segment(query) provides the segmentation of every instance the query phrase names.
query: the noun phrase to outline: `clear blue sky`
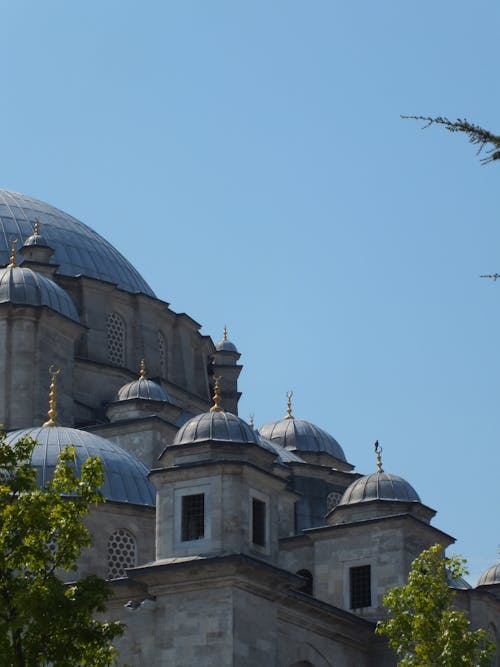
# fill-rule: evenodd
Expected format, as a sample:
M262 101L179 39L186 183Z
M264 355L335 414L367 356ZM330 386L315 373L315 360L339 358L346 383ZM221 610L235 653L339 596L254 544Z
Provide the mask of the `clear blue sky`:
M131 1L0 0L2 80L0 186L37 197L73 214L109 239L137 266L159 296L203 324L202 332L218 340L225 322L243 357L241 416L255 413L257 424L280 418L285 412L285 390L294 389L294 412L333 433L359 472L374 471L373 440L381 440L385 468L410 480L426 503L439 511L433 524L457 537L455 550L468 557L473 580L498 557L500 493L500 285L477 277L500 269L500 163L483 168L465 138L400 119L400 113L465 117L500 133L499 51L500 9L495 1L355 1Z

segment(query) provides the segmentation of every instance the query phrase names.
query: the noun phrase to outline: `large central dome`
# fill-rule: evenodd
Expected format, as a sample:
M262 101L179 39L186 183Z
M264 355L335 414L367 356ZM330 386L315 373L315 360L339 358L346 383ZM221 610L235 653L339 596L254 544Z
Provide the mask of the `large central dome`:
M68 276L84 276L116 284L119 288L132 293L141 293L155 297L154 293L137 271L114 247L94 231L73 217L62 211L45 203L21 194L0 189L0 265L5 266L9 260L11 242L16 237L21 245L32 234L35 220L39 219L42 233L48 244L55 251L50 263L59 264L58 273Z

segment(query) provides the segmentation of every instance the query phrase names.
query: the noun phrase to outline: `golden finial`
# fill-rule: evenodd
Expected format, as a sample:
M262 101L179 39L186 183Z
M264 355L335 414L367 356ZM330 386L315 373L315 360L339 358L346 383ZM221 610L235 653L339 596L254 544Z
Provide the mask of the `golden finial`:
M34 225L34 235L39 235L40 233L40 222L38 218L38 216L35 220Z
M220 392L220 384L221 376L215 377L214 392L213 399L214 405L211 407L210 412L219 412L224 411L220 405L220 399L221 401Z
M51 380L49 394L49 406L48 415L49 419L42 425L45 427L57 426L58 424L55 420L57 416L56 406L57 404L57 385L56 380L57 376L61 373L61 370L51 365L49 368L49 372L51 376Z
M146 371L145 362L144 358L142 358L140 364L140 374L139 372L140 378L146 379Z
M249 424L252 429L254 429L254 415L252 412L249 417Z
M223 339L224 342L228 340L227 337L227 326L225 325L224 324Z
M377 462L377 472L380 473L384 472L383 468L382 467L382 463L381 454L383 450L379 445L379 444L378 440L376 440L374 445L374 449L376 454Z
M7 267L7 268L11 268L16 267L16 260L17 262L16 255L16 245L18 241L18 239L17 238L12 240L11 251L10 262Z
M286 420L290 419L294 419L294 418L292 414L292 408L291 399L293 395L293 391L289 390L286 394L287 398L287 413L285 417L283 418Z

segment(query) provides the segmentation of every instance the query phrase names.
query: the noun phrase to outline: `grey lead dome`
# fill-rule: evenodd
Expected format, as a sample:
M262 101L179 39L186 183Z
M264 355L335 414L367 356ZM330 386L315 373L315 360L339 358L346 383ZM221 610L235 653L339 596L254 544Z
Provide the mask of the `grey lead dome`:
M346 462L346 457L340 444L329 433L309 422L301 419L290 418L271 423L266 424L258 429L259 433L266 439L277 443L286 449L291 451L321 453L326 453L342 461Z
M39 218L41 230L45 243L55 251L49 263L59 265L58 273L71 277L84 276L115 284L120 288L131 293L141 293L154 297L154 293L135 268L108 242L93 230L70 215L48 204L22 194L0 189L0 264L8 264L11 239L18 238L21 242L32 236L35 221Z
M0 303L10 303L18 305L27 305L48 308L78 322L80 322L76 308L70 296L58 285L48 278L27 268L21 267L8 267L0 270Z
M222 411L215 411L200 414L189 420L180 428L175 437L173 444L187 444L212 440L219 441L241 443L246 443L259 445L259 436L248 424L234 414Z
M399 476L384 472L377 472L362 477L351 484L344 493L338 505L344 505L377 500L421 502L420 498L414 488L405 480Z
M30 247L34 246L43 247L50 247L45 237L38 233L32 233L24 242L23 247Z
M45 484L52 476L61 450L69 444L75 447L76 470L79 475L83 463L90 457L98 456L102 461L104 469L104 483L101 490L108 501L150 506L155 506L155 489L147 478L148 470L143 463L117 445L97 435L72 428L50 426L48 427L37 427L14 431L7 435L6 442L12 444L21 438L28 436L36 440L38 444L34 448L31 460L32 465L37 469L39 486Z
M210 441L226 442L246 444L253 444L275 455L279 463L303 463L302 459L293 453L288 451L276 443L265 439L258 432L254 430L243 420L232 413L221 411L215 411L200 414L191 419L180 428L174 439L173 445L188 444Z
M170 402L170 398L166 391L161 386L155 382L146 378L140 377L140 378L127 384L120 388L114 401L123 401L135 399L165 402Z
M480 577L475 587L477 587L485 585L500 584L500 563L497 563L486 570Z
M223 351L228 352L237 353L238 351L234 343L226 339L223 339L216 343L215 347L217 351Z

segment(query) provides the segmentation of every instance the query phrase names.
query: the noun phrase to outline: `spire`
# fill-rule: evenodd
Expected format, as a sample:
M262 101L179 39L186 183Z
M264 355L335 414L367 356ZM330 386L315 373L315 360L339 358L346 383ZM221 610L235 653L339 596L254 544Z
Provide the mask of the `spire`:
M227 335L227 326L225 325L224 324L223 339L224 342L228 340Z
M50 427L58 425L56 421L57 413L56 409L57 405L57 384L56 380L57 376L61 373L61 370L51 365L49 368L49 372L51 376L51 380L49 394L49 406L48 415L49 419L42 425L45 427Z
M381 452L383 451L382 447L379 446L379 443L377 439L374 444L374 450L376 454L377 462L377 472L380 473L384 472L382 465Z
M18 239L17 238L12 240L10 262L7 266L7 268L11 268L16 267L17 258L16 257L16 245L18 241Z
M145 363L144 357L140 363L140 370L139 374L140 378L147 379Z
M254 415L252 412L249 417L249 424L252 429L254 429Z
M213 401L214 405L210 408L210 412L222 412L223 410L220 404L221 397L220 396L220 387L219 383L221 378L222 377L219 376L215 377Z
M292 414L292 408L291 399L293 395L293 391L289 390L286 394L287 398L287 413L284 418L285 420L294 419L294 418Z

